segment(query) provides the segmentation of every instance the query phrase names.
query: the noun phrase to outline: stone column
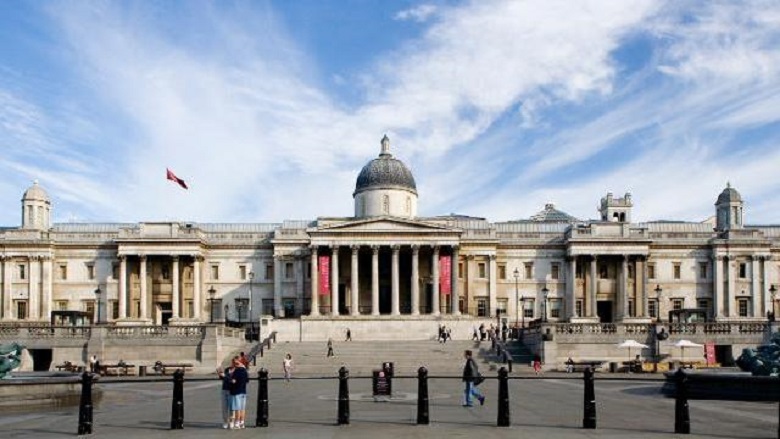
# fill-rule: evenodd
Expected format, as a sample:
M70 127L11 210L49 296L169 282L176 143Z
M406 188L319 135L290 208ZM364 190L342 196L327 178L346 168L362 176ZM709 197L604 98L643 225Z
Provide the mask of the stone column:
M360 314L359 309L359 251L359 246L356 245L351 247L352 252L351 257L351 294L350 313L352 316L356 316Z
M331 316L339 316L339 302L338 298L339 276L339 263L338 256L339 246L332 246L331 269Z
M596 318L598 317L597 308L597 265L598 261L596 256L593 256L590 262L590 287L588 293L588 317Z
M566 317L570 320L574 317L582 317L576 315L576 257L567 257L568 269L566 277L567 285L566 292L567 296L566 307Z
M139 319L148 319L149 317L147 307L148 294L147 273L147 256L143 255L139 255L140 273L140 312ZM178 282L178 278L174 278L177 279L173 282Z
M43 277L42 286L42 318L48 322L51 320L51 313L53 306L53 274L52 266L53 262L51 257L47 256L43 258L43 268L42 272ZM99 301L96 301L96 310L100 305Z
M310 246L311 254L311 287L310 308L311 306L310 315L313 316L319 316L319 293L318 260L318 250L317 246Z
M717 319L724 317L724 293L723 288L724 284L723 271L723 256L715 256L713 259L714 270L713 271L713 307L714 317Z
M752 313L752 317L762 317L761 306L760 281L759 278L759 257L754 255L751 258L751 293Z
M458 275L459 250L459 246L452 246L451 271L451 313L454 315L460 315L461 313L459 307Z
M38 320L40 315L40 288L41 276L40 257L29 257L29 297L28 304L29 302L28 320Z
M400 246L396 245L392 245L392 264L391 271L392 275L391 280L391 315L400 315L400 310L399 306L400 298L399 260Z
M621 260L618 293L618 317L624 319L629 317L628 308L628 278L627 274L628 268L628 255L622 255Z
M735 267L732 266L733 258L727 256L725 259L726 263L727 289L724 295L724 305L726 317L736 317L734 312L734 300L736 291L736 287L735 283L736 279L735 272Z
M375 245L371 247L372 251L372 278L371 295L372 311L372 315L376 316L380 315L379 308L379 249L381 247Z
M412 248L411 287L411 315L420 315L420 302L419 279L419 245L413 245Z
M440 307L440 284L439 261L439 254L440 250L438 246L433 246L432 265L432 314L437 316L441 314Z
M761 257L762 274L763 304L762 315L766 316L768 311L774 311L773 306L771 294L769 290L771 287L769 279L769 264L767 262L772 260L767 257Z
M278 318L284 317L284 309L282 305L282 292L283 284L282 282L284 275L283 269L285 262L279 255L274 257L274 290L273 294L274 304L274 316ZM253 316L249 316L250 321L254 321ZM253 295L253 290L251 287L250 290ZM253 306L257 304L252 303ZM252 282L251 278L249 282Z
M495 317L497 312L497 270L496 255L488 255L489 263L489 288L488 292L489 302L489 317Z
M295 292L296 298L296 307L299 311L299 315L302 315L304 299L305 279L305 260L302 256L298 256L295 258L296 288Z
M12 259L6 257L2 259L3 263L3 288L2 292L3 298L3 317L6 319L11 319L13 315L12 308L11 288L12 282L12 269L13 263Z
M649 318L649 295L648 286L647 265L648 257L642 257L640 263L641 261L641 270L639 266L635 272L638 277L641 274L642 313L641 316L645 318Z
M200 256L196 255L193 261L193 300L194 318L197 320L201 320L201 312L203 308L202 299L201 272Z
M172 318L177 319L181 317L180 308L179 273L179 256L173 256L172 259ZM143 268L144 274L145 272L145 268Z
M118 294L119 319L127 319L127 257L126 255L119 256L120 262Z

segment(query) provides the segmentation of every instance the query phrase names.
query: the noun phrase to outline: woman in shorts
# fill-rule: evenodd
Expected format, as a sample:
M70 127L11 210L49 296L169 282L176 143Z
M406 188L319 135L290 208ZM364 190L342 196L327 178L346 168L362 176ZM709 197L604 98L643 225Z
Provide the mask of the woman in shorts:
M231 415L230 429L241 429L245 428L246 396L246 389L249 378L247 370L238 357L233 358L233 371L230 377Z

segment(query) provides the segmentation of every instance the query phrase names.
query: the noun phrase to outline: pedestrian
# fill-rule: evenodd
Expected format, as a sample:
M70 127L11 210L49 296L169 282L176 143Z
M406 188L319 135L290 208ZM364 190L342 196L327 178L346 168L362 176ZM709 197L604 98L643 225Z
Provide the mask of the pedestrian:
M246 397L246 389L249 377L246 367L244 366L239 357L234 357L234 369L230 376L231 378L230 384L231 404L231 420L230 429L245 429Z
M346 336L345 341L352 341L352 337L350 328L347 328L346 331Z
M479 341L479 336L478 331L476 325L474 325L473 328L472 341Z
M462 380L465 384L464 393L464 398L463 407L473 407L472 401L472 397L476 397L480 404L480 405L484 405L485 397L478 391L477 387L484 379L479 372L477 364L473 359L473 354L471 350L464 350L464 357L466 361L463 369Z
M480 341L484 341L486 339L486 335L485 326L483 322L479 327L480 339Z
M249 359L246 355L245 352L240 352L240 355L239 360L246 369L249 365Z
M286 353L285 358L283 360L283 368L285 381L289 383L290 382L293 365L292 361L292 357L290 353Z
M533 365L533 369L536 375L538 375L542 373L541 366L541 358L537 353L535 356L534 354Z
M506 342L508 333L508 327L506 322L504 322L501 328L501 333L502 341L505 342Z
M222 413L222 418L223 422L222 427L224 429L230 428L231 416L231 396L230 392L231 382L231 378L234 368L231 359L231 364L223 370L219 367L217 367L217 373L222 382L220 397Z
M335 356L333 348L333 343L331 338L329 338L327 342L327 357L331 357Z
M96 365L98 362L97 356L94 354L90 357L89 361L90 371L91 373L95 373L99 372L96 367Z
M574 362L572 358L570 357L569 356L565 363L566 365L566 372L569 373L573 373L574 371Z
M446 328L445 337L445 343L447 340L451 340L451 328Z
M438 327L438 333L437 340L439 343L443 343L444 331L444 326L440 324Z

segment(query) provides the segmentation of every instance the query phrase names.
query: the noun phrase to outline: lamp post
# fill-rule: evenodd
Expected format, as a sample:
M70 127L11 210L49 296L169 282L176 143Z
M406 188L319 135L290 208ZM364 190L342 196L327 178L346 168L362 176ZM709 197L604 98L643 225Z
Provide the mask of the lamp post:
M520 275L518 268L515 268L513 274L515 281L515 306L516 312L515 327L517 327L517 324L519 320L519 293L518 289L519 273Z
M543 323L547 323L547 302L549 293L549 289L545 286L542 290L543 298L543 320L542 318Z
M254 277L254 273L250 271L248 274L249 282L249 298L248 305L249 317L250 325L253 321L252 317L253 299L252 286Z
M773 283L769 289L771 297L770 309L767 311L768 319L770 324L775 321L775 304L776 300L777 290L776 286Z
M657 316L654 328L655 341L653 373L658 372L658 364L660 360L660 341L668 338L668 335L663 328L659 329L659 325L661 322L661 302L663 289L658 284L654 291L656 292L657 308Z
M657 320L659 323L662 322L661 304L662 304L661 297L663 290L660 286L661 285L657 285L654 291L656 292L657 308Z
M214 307L215 295L216 291L212 285L207 292L208 291L210 307L209 305L210 313L210 323L214 324Z
M99 287L94 291L96 298L96 305L97 315L96 324L99 324L101 320L100 305L100 303L101 291Z

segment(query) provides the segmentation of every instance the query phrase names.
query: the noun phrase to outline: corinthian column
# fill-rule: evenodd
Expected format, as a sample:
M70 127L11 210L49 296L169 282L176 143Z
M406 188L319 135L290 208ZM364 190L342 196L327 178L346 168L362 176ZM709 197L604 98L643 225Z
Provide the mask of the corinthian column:
M461 313L459 307L459 292L458 288L459 270L459 246L452 246L451 271L451 313L454 315L460 315Z
M590 262L590 286L588 294L588 317L598 317L597 306L597 257L594 255Z
M359 263L358 259L359 253L359 246L351 246L351 261L351 296L350 313L352 316L356 316L360 314L359 309L359 268Z
M119 256L120 262L118 295L119 319L127 319L127 257L124 255Z
M339 315L339 275L339 260L338 258L339 246L332 246L331 269L331 315L335 317Z
M140 269L140 314L139 318L144 319L148 319L147 302L148 298L147 283L147 258L144 254L139 257Z
M173 257L172 272L172 318L176 319L180 318L180 302L179 279L179 259L178 255ZM145 267L144 270L145 273Z
M318 265L318 248L315 246L311 246L311 279L310 316L319 316L319 288Z
M412 250L411 295L411 304L412 308L411 313L413 315L419 315L420 302L419 279L419 245L413 245Z
M194 315L193 317L197 320L201 320L201 311L203 308L202 302L201 279L201 273L200 256L196 255L195 254L193 262L193 289Z
M377 316L380 314L379 309L379 248L381 247L375 245L371 247L372 249L372 282L371 291L372 311L372 315Z
M400 311L399 304L400 300L399 269L399 256L400 248L397 244L392 247L392 265L391 270L392 274L391 283L391 315L400 315Z
M440 251L438 246L433 246L432 263L432 314L437 316L441 314L440 307L440 284L439 261L439 253Z
M28 320L38 320L40 308L40 293L41 273L40 258L36 256L29 258L29 305Z

